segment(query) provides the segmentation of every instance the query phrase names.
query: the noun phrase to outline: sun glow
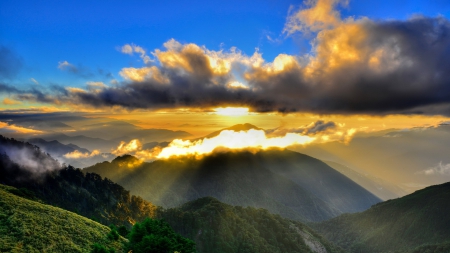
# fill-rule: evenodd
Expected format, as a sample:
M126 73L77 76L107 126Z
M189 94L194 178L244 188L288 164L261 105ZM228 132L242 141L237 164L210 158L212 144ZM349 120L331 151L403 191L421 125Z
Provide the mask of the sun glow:
M314 137L307 136L294 133L287 133L285 136L268 138L263 130L257 130L251 129L247 131L240 131L238 132L230 130L224 130L217 136L210 138L205 138L200 140L194 141L177 139L171 142L168 147L162 149L160 153L155 158L168 158L174 156L182 156L189 155L200 156L211 153L218 148L231 149L256 149L283 148L297 144L305 144L314 141Z
M249 115L249 108L243 107L218 107L220 108L215 108L213 109L216 115L227 116L244 116Z

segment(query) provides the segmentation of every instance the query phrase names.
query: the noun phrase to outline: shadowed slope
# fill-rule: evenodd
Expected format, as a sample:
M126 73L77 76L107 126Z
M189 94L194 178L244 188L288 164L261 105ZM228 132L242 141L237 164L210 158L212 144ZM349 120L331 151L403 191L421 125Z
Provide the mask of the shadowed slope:
M404 251L411 252L414 248L422 246L423 251L418 252L424 252L428 245L444 245L446 249L438 252L450 252L450 218L448 214L450 213L450 183L439 185L431 186L401 198L380 203L361 213L342 215L333 219L318 224L314 226L318 231L331 241L351 252L371 252ZM439 247L429 246L430 249Z
M228 204L266 208L270 211L289 218L306 221L319 221L333 217L344 212L353 212L363 210L380 201L376 197L325 164L313 158L290 151L262 151L254 154L246 151L240 152L215 153L198 160L194 158L176 158L139 164L136 159L130 156L125 156L114 160L110 163L106 162L84 169L85 172L94 172L106 177L122 185L131 191L156 204L168 207L172 207L201 197L212 196Z

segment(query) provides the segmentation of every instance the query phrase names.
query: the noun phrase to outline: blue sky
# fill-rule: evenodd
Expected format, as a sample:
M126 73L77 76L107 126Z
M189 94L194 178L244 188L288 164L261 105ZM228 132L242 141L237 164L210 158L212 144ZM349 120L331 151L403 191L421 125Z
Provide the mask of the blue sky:
M2 0L0 4L0 44L8 47L21 57L23 67L16 78L7 82L20 86L32 85L30 78L34 78L42 85L58 84L72 86L83 86L86 81L110 81L111 77L120 79L118 73L121 68L131 66L139 67L143 65L139 57L120 53L117 48L128 43L133 43L151 51L157 48L161 48L163 43L172 38L183 43L192 43L203 45L212 50L225 49L235 46L246 54L251 55L257 47L266 61L271 61L280 53L296 55L308 52L309 39L297 36L286 38L282 32L290 6L298 9L303 1L142 1L14 1ZM353 16L357 17L364 16L377 20L396 19L404 20L414 14L420 14L433 17L439 15L450 16L450 2L445 0L419 1L379 1L369 0L361 1L353 0L346 8L339 7L342 17ZM57 68L59 62L68 61L80 70L81 76L62 71ZM267 40L267 36L279 40L275 42Z

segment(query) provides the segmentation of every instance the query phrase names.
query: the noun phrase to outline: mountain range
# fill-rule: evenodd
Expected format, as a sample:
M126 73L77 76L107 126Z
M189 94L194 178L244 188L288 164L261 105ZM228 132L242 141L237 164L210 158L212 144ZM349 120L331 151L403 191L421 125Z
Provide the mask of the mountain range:
M321 221L346 212L355 212L364 210L381 200L360 186L322 162L311 157L287 150L270 150L253 153L248 151L236 152L214 153L201 159L187 157L159 160L149 163L140 161L136 158L128 155L116 158L111 162L105 162L83 169L84 173L95 173L108 178L130 190L131 193L141 196L145 199L163 207L174 207L189 201L204 197L210 196L229 204L234 205L260 207L288 218L304 221Z

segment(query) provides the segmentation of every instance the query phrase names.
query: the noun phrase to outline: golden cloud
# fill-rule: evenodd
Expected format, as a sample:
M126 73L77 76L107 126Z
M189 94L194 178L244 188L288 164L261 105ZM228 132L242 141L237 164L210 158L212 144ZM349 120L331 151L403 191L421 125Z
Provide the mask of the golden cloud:
M5 99L1 102L5 105L20 105L21 103L22 102L13 99L7 98L3 98Z

